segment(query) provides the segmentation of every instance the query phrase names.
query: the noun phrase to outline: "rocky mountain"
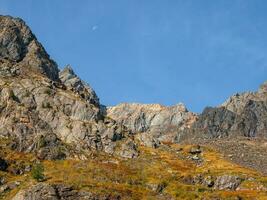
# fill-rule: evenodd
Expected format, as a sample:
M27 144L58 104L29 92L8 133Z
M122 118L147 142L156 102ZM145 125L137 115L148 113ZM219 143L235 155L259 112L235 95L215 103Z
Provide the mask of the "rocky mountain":
M229 98L226 102L219 106L214 108L209 107L204 110L202 114L200 114L197 121L193 124L191 129L186 131L186 133L182 133L177 137L181 140L182 137L189 138L192 140L192 137L200 139L208 139L215 138L232 137L243 136L252 138L259 137L267 138L267 92L266 88L267 84L265 83L255 92L247 92L240 94L236 94Z
M214 108L206 108L202 114L198 115L187 110L183 103L168 107L157 104L124 103L111 107L104 107L92 87L80 79L69 64L61 71L22 19L5 16L0 16L0 199L27 200L51 199L60 200L88 199L97 200L146 199L170 200L177 199L217 199L266 199L267 195L267 167L267 81L263 84L257 92L248 92L232 96L223 104Z
M0 40L1 48L0 54L1 62L1 75L8 76L16 75L18 73L27 74L29 70L35 72L39 74L45 74L50 80L57 81L58 79L58 73L59 71L55 62L49 58L49 56L41 45L31 31L28 26L26 26L25 22L20 19L6 16L0 16L0 30L1 36Z
M60 72L56 64L49 56L25 23L20 19L4 16L0 16L0 89L1 93L0 104L1 110L0 119L1 123L0 128L0 136L8 139L12 138L11 143L12 148L19 151L30 152L35 152L42 158L63 158L71 154L67 148L65 143L75 147L74 151L87 150L98 150L110 153L112 154L116 152L116 140L122 140L127 143L122 147L135 147L133 140L129 137L130 133L122 126L114 121L107 118L101 114L100 109L99 100L92 88L79 79L69 66L64 69ZM131 153L126 150L118 154L128 157L133 157L137 155L136 148L133 148Z

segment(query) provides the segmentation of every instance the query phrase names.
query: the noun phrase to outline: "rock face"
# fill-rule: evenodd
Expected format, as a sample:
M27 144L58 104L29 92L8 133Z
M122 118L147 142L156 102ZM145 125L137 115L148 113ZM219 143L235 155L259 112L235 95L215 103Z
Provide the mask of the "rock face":
M16 73L20 70L26 73L28 69L38 72L47 76L52 80L58 80L58 69L56 63L49 58L49 56L33 34L29 28L21 19L4 16L0 16L0 56L1 74L7 75L11 75Z
M118 139L127 142L124 138L128 137L130 133L125 128L114 121L108 119L101 113L100 108L99 100L93 89L88 85L79 79L70 67L66 68L59 73L56 63L49 58L49 56L25 23L20 19L4 16L0 16L0 123L0 137L11 139L10 146L15 150L27 152L35 152L41 159L62 159L69 155L65 143L72 145L77 150L91 150L104 151L110 153L116 153L115 151Z
M60 199L68 200L114 200L118 199L119 200L121 198L118 196L105 195L99 196L101 195L95 195L89 192L83 192L75 190L71 187L66 186L61 184L55 184L51 185L44 183L40 183L26 190L22 190L11 200L62 200Z
M191 184L193 185L198 184L207 187L211 188L214 190L225 190L232 191L237 190L237 189L244 180L238 176L230 175L227 174L215 177L210 175L206 176L201 174L199 174L195 176L184 177L183 182L187 184Z
M117 121L125 126L134 133L149 132L153 137L162 141L172 141L173 137L173 132L177 131L178 129L182 130L185 128L189 128L194 121L195 121L197 116L193 113L188 111L183 104L179 104L174 106L168 107L163 106L158 104L132 104L124 103L116 106L107 108L107 116ZM147 139L144 136L143 139Z
M214 183L214 189L219 190L236 190L241 183L242 181L240 177L236 176L226 175L221 176L217 177L217 178Z
M265 83L260 86L259 93L264 94L266 94L267 92L267 80Z
M64 85L68 87L68 89L72 90L76 92L83 98L90 103L95 105L98 106L99 106L99 99L96 94L94 90L86 83L79 78L74 72L72 68L68 65L61 71L60 71L59 75L60 79Z
M248 92L241 94L237 94L231 97L224 103L221 106L213 108L207 108L200 114L198 119L193 125L191 129L184 134L179 132L178 137L179 138L182 136L189 138L191 137L211 139L213 138L232 137L240 136L251 137L267 137L267 100L266 83L260 87L259 91L255 92Z

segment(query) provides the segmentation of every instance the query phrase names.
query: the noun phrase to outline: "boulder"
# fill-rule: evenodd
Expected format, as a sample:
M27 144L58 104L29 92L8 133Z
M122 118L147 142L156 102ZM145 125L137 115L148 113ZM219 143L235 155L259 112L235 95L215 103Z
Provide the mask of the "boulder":
M124 141L119 151L119 155L124 158L136 158L139 154L137 149L137 145L131 140L129 140L125 142Z
M217 177L214 183L214 187L213 188L217 190L236 190L240 184L241 184L242 180L240 177L231 175L224 175Z
M139 140L141 145L152 148L158 148L161 144L161 143L157 138L153 137L153 135L149 133L139 133L141 134L137 134L135 138Z
M88 192L75 190L73 187L64 185L62 184L52 184L40 183L38 184L33 186L25 190L22 190L18 193L16 195L12 200L64 200L96 200L119 200L121 196L115 195L111 195L107 194L107 195L103 194L99 195Z

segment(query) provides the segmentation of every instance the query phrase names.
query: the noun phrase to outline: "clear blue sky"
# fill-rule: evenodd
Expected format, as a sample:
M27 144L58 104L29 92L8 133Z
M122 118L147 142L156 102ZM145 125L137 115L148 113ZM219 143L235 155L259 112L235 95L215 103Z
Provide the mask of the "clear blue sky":
M200 113L205 106L214 106L223 102L226 98L235 93L250 90L256 90L260 84L267 79L267 0L131 0L45 0L41 1L31 0L0 0L0 13L23 18L31 28L51 56L58 64L60 68L67 64L71 64L78 75L95 89L102 103L108 105L113 105L123 102L158 103L169 105L184 102L190 110Z

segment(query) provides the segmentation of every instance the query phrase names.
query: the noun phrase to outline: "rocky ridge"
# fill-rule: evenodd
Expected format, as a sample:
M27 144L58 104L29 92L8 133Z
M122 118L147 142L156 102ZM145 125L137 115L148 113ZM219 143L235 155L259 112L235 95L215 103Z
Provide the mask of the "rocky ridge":
M25 23L20 19L7 16L0 16L0 78L0 91L1 95L0 102L1 111L0 118L1 123L0 128L0 136L11 139L10 147L19 151L30 152L35 152L42 158L63 158L71 154L65 144L73 145L77 151L84 150L98 150L113 154L117 152L116 147L118 140L124 141L125 140L127 144L132 143L132 145L123 145L124 148L135 146L134 142L130 137L130 132L126 130L123 126L105 117L100 110L99 100L92 88L79 79L69 66L64 69L60 72L56 64L49 56ZM133 157L138 154L134 149L129 150L127 157ZM125 153L116 153L123 156ZM125 152L126 148L121 151Z
M29 70L34 71L37 73L44 74L52 80L57 82L58 78L58 73L59 71L55 62L51 60L49 56L46 52L42 45L38 42L36 38L24 21L18 18L13 18L9 16L0 16L0 42L1 46L0 51L1 68L0 73L5 76L9 76L14 75L18 73L22 74L26 74Z
M193 113L188 111L185 106L181 103L173 106L168 107L157 104L150 104L124 103L116 106L107 108L107 116L117 121L125 126L134 133L143 133L139 135L140 140L145 144L151 143L149 141L153 140L157 140L163 142L173 142L176 132L183 130L190 127L197 118L197 115ZM152 146L151 144L147 146Z
M219 106L214 108L209 107L204 110L199 116L197 121L192 125L192 128L187 130L183 133L179 133L178 137L181 142L183 137L188 138L193 142L194 138L199 140L204 139L220 138L229 137L235 137L242 136L251 138L260 137L267 138L267 100L266 83L260 87L258 91L254 92L247 92L240 94L236 94L229 98L226 102Z
M100 105L99 100L99 99L96 94L92 87L91 87L77 76L73 70L70 65L69 65L59 72L59 77L61 81L68 89L73 91L77 93L78 94L89 103L98 106Z

